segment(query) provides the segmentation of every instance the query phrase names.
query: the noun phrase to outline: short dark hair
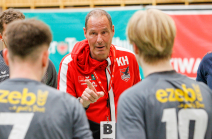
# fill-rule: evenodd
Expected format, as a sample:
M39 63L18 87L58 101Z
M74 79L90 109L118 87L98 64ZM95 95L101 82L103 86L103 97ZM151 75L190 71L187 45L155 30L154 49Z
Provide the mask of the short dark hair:
M88 19L92 16L97 17L106 16L110 24L111 30L112 28L112 20L110 14L109 14L104 10L100 9L96 9L91 11L87 14L85 21L85 28L87 31L87 25Z
M13 21L17 19L25 19L25 17L23 13L17 10L11 9L11 8L6 10L0 14L0 33L2 34L4 29L3 26L4 22L6 24L8 24Z
M49 27L43 22L38 20L32 19L28 19L26 20L18 20L11 23L10 23L6 29L6 37L7 45L12 61L14 56L17 56L23 59L28 56L35 60L38 57L40 48L43 48L43 45L46 45L48 48L52 39L52 35Z

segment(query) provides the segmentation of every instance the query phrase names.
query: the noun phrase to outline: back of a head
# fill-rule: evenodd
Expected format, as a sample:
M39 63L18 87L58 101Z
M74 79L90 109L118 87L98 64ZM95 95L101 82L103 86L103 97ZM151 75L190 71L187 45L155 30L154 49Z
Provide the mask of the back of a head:
M18 20L13 22L9 24L6 30L6 37L7 35L6 41L7 41L10 59L13 60L15 56L16 56L22 59L26 59L25 58L30 56L31 59L36 60L37 56L38 57L40 50L44 49L42 48L48 49L49 46L51 41L52 41L52 37L50 29L46 24L41 21L33 19L28 19L26 20Z
M0 14L0 33L2 34L4 29L3 26L3 24L8 24L15 20L19 19L23 20L21 19L25 19L25 17L23 13L17 10L13 9L8 9L6 10Z
M153 9L147 9L149 10L142 11L138 11L133 15L128 24L127 30L127 34L130 41L130 43L134 43L139 49L139 54L143 56L145 62L151 64L153 64L159 61L163 60L167 60L171 57L174 40L176 33L175 23L171 17L159 10Z

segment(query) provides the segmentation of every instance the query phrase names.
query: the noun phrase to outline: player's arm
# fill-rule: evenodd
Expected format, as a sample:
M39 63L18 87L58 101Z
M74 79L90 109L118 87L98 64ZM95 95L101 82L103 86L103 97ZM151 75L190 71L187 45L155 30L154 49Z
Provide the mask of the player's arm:
M76 139L93 139L92 134L90 130L89 125L85 112L84 108L82 106L77 99L74 99L74 101L72 100L71 99L72 103L68 105L70 106L68 107L73 106L75 107L72 109L73 108L69 108L73 110L72 111L70 111L71 118L73 118L73 138Z
M117 122L117 138L120 139L146 139L145 127L144 114L143 106L142 106L136 102L139 102L143 100L140 100L136 101L135 99L139 99L138 97L134 96L129 97L129 95L125 95L126 92L121 95L121 96L118 103L118 110L117 115L118 113Z

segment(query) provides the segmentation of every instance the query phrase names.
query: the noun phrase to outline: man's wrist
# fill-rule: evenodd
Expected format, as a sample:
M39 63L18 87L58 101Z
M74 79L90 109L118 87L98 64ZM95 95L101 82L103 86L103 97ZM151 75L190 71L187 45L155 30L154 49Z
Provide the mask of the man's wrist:
M81 104L82 104L85 109L89 109L87 108L91 105L89 104L87 105L83 103L83 99L80 97L76 98L78 99Z
M80 103L81 98L82 97L79 97L77 98Z

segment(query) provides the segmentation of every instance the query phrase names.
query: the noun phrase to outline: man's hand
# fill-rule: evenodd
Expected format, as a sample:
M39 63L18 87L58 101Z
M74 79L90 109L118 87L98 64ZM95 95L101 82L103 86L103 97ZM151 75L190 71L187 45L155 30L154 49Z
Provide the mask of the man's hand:
M97 101L100 97L104 96L104 92L102 90L101 92L97 92L95 88L89 80L85 80L85 81L87 85L87 87L84 91L81 97L80 102L83 106L83 107L87 107L90 103L93 103Z

